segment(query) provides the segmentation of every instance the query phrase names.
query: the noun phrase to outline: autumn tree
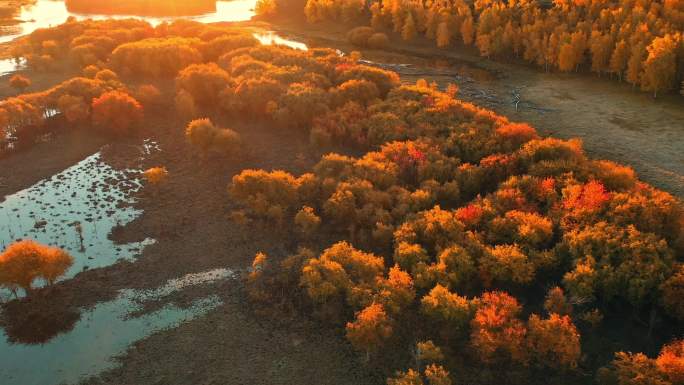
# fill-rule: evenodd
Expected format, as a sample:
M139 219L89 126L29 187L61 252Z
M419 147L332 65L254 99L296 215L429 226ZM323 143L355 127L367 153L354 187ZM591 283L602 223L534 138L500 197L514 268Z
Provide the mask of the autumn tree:
M448 24L445 22L443 22L438 25L436 33L436 37L437 47L444 48L449 46L451 42L451 33Z
M628 62L629 58L629 48L625 40L621 40L621 41L617 43L613 52L610 59L609 66L611 72L617 75L619 80L622 81L623 75L627 67Z
M57 100L57 104L58 108L70 123L81 123L86 121L90 118L91 110L91 106L88 105L82 97L67 94L60 96Z
M445 357L441 349L430 340L419 342L416 344L415 355L416 361L418 362L417 367L419 368L421 367L420 363L434 363L443 361Z
M164 183L168 178L168 170L164 167L153 167L144 171L143 174L144 177L147 182L152 185L158 185Z
M523 363L526 359L526 349L523 348L526 331L524 324L518 318L521 308L516 299L503 292L485 292L482 297L474 317L471 322L471 344L477 355L482 361L489 362L499 359L505 359Z
M475 28L472 16L470 16L465 19L461 25L461 29L460 30L463 41L465 45L471 45L474 39Z
M684 340L676 340L663 346L656 360L656 365L660 373L662 373L666 379L672 383L672 385L680 385L684 384Z
M647 52L645 47L642 42L631 48L630 58L629 56L627 67L626 80L634 87L640 84L642 78L643 70L643 62Z
M658 92L673 89L676 71L676 41L669 35L654 39L652 43L647 47L648 55L643 66L643 75L641 79L641 88L646 91L652 91L655 99Z
M591 70L601 75L602 72L607 70L609 61L610 59L612 43L612 39L610 35L604 35L597 31L593 31L590 38L589 43L590 51L592 56L591 65L592 63Z
M619 385L640 385L644 384L655 385L669 385L670 383L665 380L659 371L655 361L642 353L634 353L618 352L611 364L613 370L613 374Z
M198 108L196 104L194 99L190 93L184 90L180 90L175 97L174 102L178 115L185 120L190 120L194 119L198 117Z
M143 118L143 109L139 102L128 94L118 91L113 91L102 94L99 98L94 99L92 103L92 117L94 125L111 134L119 136L130 134L134 128L136 128Z
M28 78L18 74L17 74L13 76L12 76L9 81L10 86L15 89L19 92L22 92L31 85L31 80Z
M358 349L366 352L366 360L370 360L370 354L380 348L387 339L392 335L393 329L391 320L387 315L382 305L374 303L365 308L356 314L354 321L346 324L346 336L353 346Z
M451 292L446 288L438 284L425 296L421 300L421 311L429 318L441 324L444 329L458 334L466 329L473 316L473 311L474 307L467 298L463 297Z
M572 368L576 367L581 353L580 344L580 336L575 326L569 316L563 316L553 313L546 319L542 319L538 316L534 314L530 316L528 323L527 343L529 347L529 351L534 361L543 366L551 368L555 368L559 366L563 368Z
M684 320L684 266L679 265L672 276L665 280L661 286L662 294L661 300L667 312L679 320Z
M42 245L33 241L28 240L12 243L0 256L0 284L14 291L18 288L23 288L29 295L33 287L33 284L36 279L43 279L50 285L66 273L73 263L73 257L61 249Z
M577 64L576 60L577 56L573 47L570 43L566 43L561 46L558 59L558 66L561 71L567 72L575 70Z
M546 311L550 314L557 314L562 316L566 315L570 315L572 312L572 305L565 296L564 291L559 287L557 286L550 289L547 293L546 298L544 302L544 307Z
M229 74L213 62L208 64L198 64L192 65L180 71L176 80L176 87L178 91L182 90L188 93L196 104L202 108L213 109L217 107L220 100L219 95L230 83L231 79Z
M575 269L565 274L564 282L568 292L576 298L592 299L596 296L604 300L610 300L615 297L624 298L637 308L654 302L659 295L658 288L673 271L673 254L666 242L651 234L639 232L634 226L622 228L602 222L567 233L563 240L575 262Z
M387 379L387 385L424 385L424 382L421 376L421 373L416 371L412 369L408 369L408 371L404 372L399 372L393 377Z
M409 12L405 19L404 25L401 32L402 38L407 41L412 40L417 34L415 21L411 13Z
M307 237L312 237L320 225L321 221L320 217L316 215L314 209L308 206L305 206L295 215L294 222L297 227L298 231Z
M309 260L305 265L302 271L301 283L311 300L318 304L329 306L340 306L345 302L356 307L370 305L373 301L373 291L384 270L384 261L379 257L356 249L347 242L338 242L324 251L319 258Z
M149 84L144 84L137 87L137 88L134 94L135 98L146 108L159 106L162 102L162 95L160 91L156 86Z
M529 258L519 246L515 245L498 245L486 251L480 262L480 274L484 281L489 285L493 281L521 284L528 284L534 279L535 267Z
M188 140L192 145L199 149L201 154L205 156L210 152L215 152L224 155L232 155L240 151L241 143L240 135L234 131L226 128L222 128L215 126L211 120L206 119L197 119L190 122L187 127L185 133Z

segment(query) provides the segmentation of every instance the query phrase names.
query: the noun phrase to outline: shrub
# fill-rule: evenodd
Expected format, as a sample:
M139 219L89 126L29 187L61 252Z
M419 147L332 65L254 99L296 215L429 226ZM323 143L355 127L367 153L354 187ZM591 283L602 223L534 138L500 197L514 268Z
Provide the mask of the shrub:
M336 104L342 106L349 102L354 102L363 105L367 105L379 97L379 92L377 87L374 83L367 80L362 80L354 79L345 82L338 86L336 90Z
M371 36L373 36L374 32L372 28L362 26L354 28L347 33L347 40L352 44L359 46L364 47L368 45L368 41Z
M368 66L358 65L343 71L338 77L338 83L341 84L349 80L357 79L358 80L363 79L375 83L382 97L385 97L390 90L396 87L401 83L399 77L396 73Z
M176 87L178 91L182 90L191 95L195 103L202 108L215 109L218 105L220 100L219 95L230 84L230 75L213 62L208 64L197 64L191 65L181 71L176 78Z
M211 121L212 120L206 119L197 119L190 122L187 127L185 134L190 143L197 148L203 153L207 153L210 149L214 142L214 137L216 133L217 129Z
M144 107L150 107L159 106L162 101L162 95L158 88L153 85L149 84L143 84L138 87L135 92L135 98L141 102Z
M388 36L384 33L374 33L369 37L367 41L367 45L371 48L378 49L384 49L388 47L389 45L389 40Z
M238 152L241 146L241 140L239 134L230 129L220 128L216 127L209 119L198 119L190 122L186 129L186 136L191 144L200 150L204 157L210 152L215 152L224 155L232 155Z
M98 98L94 99L92 103L92 115L93 123L102 130L107 133L119 136L130 134L143 119L143 109L139 102L128 94L118 91L112 91L103 94Z
M214 136L212 147L213 151L223 156L233 156L240 153L242 150L242 141L240 135L236 132L227 128L218 128Z
M168 178L168 170L164 167L154 167L146 170L143 174L144 177L148 183L154 185L158 185L164 183Z
M53 284L58 279L63 276L73 263L73 257L67 253L60 249L39 244L33 241L28 240L16 242L7 247L4 252L0 255L0 284L14 291L17 288L22 288L29 294L32 289L34 280L41 278L49 284Z
M17 75L12 76L9 81L10 86L15 89L19 92L22 92L31 85L31 80L21 75L17 74Z

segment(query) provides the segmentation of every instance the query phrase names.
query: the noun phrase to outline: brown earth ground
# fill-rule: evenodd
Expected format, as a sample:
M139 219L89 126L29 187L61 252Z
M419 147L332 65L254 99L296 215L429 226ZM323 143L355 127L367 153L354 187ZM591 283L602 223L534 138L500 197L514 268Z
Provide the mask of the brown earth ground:
M151 237L158 241L145 249L135 262L120 262L112 266L83 272L49 289L39 290L30 301L13 301L5 309L16 313L19 323L38 309L49 314L63 314L67 308L76 312L115 297L120 288L156 288L172 278L222 267L245 270L257 250L281 257L292 248L293 242L274 228L241 229L226 218L234 207L225 190L232 176L245 168L283 169L299 174L315 163L321 153L312 152L303 135L269 129L266 124L246 125L220 121L240 132L246 145L246 153L232 159L198 159L182 137L183 123L165 111L149 111L144 136L104 147L104 159L119 167L164 165L170 172L170 181L158 190L148 189L141 191L137 205L145 212L140 218L111 235L118 241L125 242ZM629 91L614 83L579 75L540 74L524 66L499 64L455 52L447 57L444 52L413 45L398 45L398 52L364 52L366 58L379 62L413 63L417 66L399 71L410 81L423 77L445 84L456 79L463 97L506 114L515 120L532 122L543 132L563 137L582 136L591 155L633 165L644 179L681 196L684 189L681 133L684 116L676 100L651 101L647 96ZM224 303L206 315L175 328L159 332L134 344L119 360L120 366L88 380L89 384L141 385L146 384L378 384L384 382L365 368L346 343L328 331L297 317L281 324L254 314L246 300L240 279L181 291L167 299L183 306L210 293L219 295ZM82 130L70 132L0 162L0 195L11 194L65 168L97 150L105 140ZM305 29L285 23L272 28L315 45L351 50L343 38L343 31L319 26ZM139 155L138 146L143 137L158 141L161 150L139 165L133 160ZM525 86L519 113L510 104L510 90ZM60 80L45 78L45 88ZM440 54L445 65L430 58Z

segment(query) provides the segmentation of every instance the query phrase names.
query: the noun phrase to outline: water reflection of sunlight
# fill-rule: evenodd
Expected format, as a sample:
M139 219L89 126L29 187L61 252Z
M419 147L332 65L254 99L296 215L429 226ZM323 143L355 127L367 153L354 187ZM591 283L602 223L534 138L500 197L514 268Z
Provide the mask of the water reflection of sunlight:
M44 28L64 23L70 15L78 19L86 19L129 18L134 16L124 15L82 14L68 12L64 1L44 0L37 0L35 4L23 7L19 19L26 22L20 24L18 32L0 37L0 43L10 41L20 36L28 34L39 28ZM243 21L251 19L254 15L254 6L257 0L234 0L230 1L216 1L216 12L198 16L184 17L179 18L189 19L206 23ZM134 17L143 19L155 26L165 21L171 21L180 17L148 17L136 16Z
M277 35L273 32L269 31L264 33L256 33L253 35L261 44L266 45L283 45L295 49L304 50L308 50L308 46L303 43L283 38Z

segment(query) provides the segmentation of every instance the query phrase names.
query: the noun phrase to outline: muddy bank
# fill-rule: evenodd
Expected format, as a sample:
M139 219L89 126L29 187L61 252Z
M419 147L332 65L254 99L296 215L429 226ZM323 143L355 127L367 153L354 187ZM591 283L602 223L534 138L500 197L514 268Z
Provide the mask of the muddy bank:
M5 196L29 187L41 180L49 177L61 171L95 153L100 147L106 143L106 139L85 130L75 130L57 136L49 141L37 144L29 149L15 153L4 159L0 159L0 203L4 200Z
M283 35L299 40L312 46L329 46L345 51L360 50L365 59L380 63L411 64L407 67L394 66L390 68L400 73L404 81L411 82L421 78L437 82L441 87L455 81L461 87L460 98L491 109L516 121L523 121L532 124L543 134L567 139L577 137L583 140L587 152L591 157L611 160L632 166L643 180L680 197L684 196L684 98L673 94L653 99L648 94L633 90L626 84L584 73L578 74L544 73L533 67L521 64L510 64L483 59L470 49L455 47L445 50L434 48L434 42L420 38L408 44L394 35L387 51L366 50L350 45L346 40L347 26L320 24L311 25L301 21L279 21L270 28Z

